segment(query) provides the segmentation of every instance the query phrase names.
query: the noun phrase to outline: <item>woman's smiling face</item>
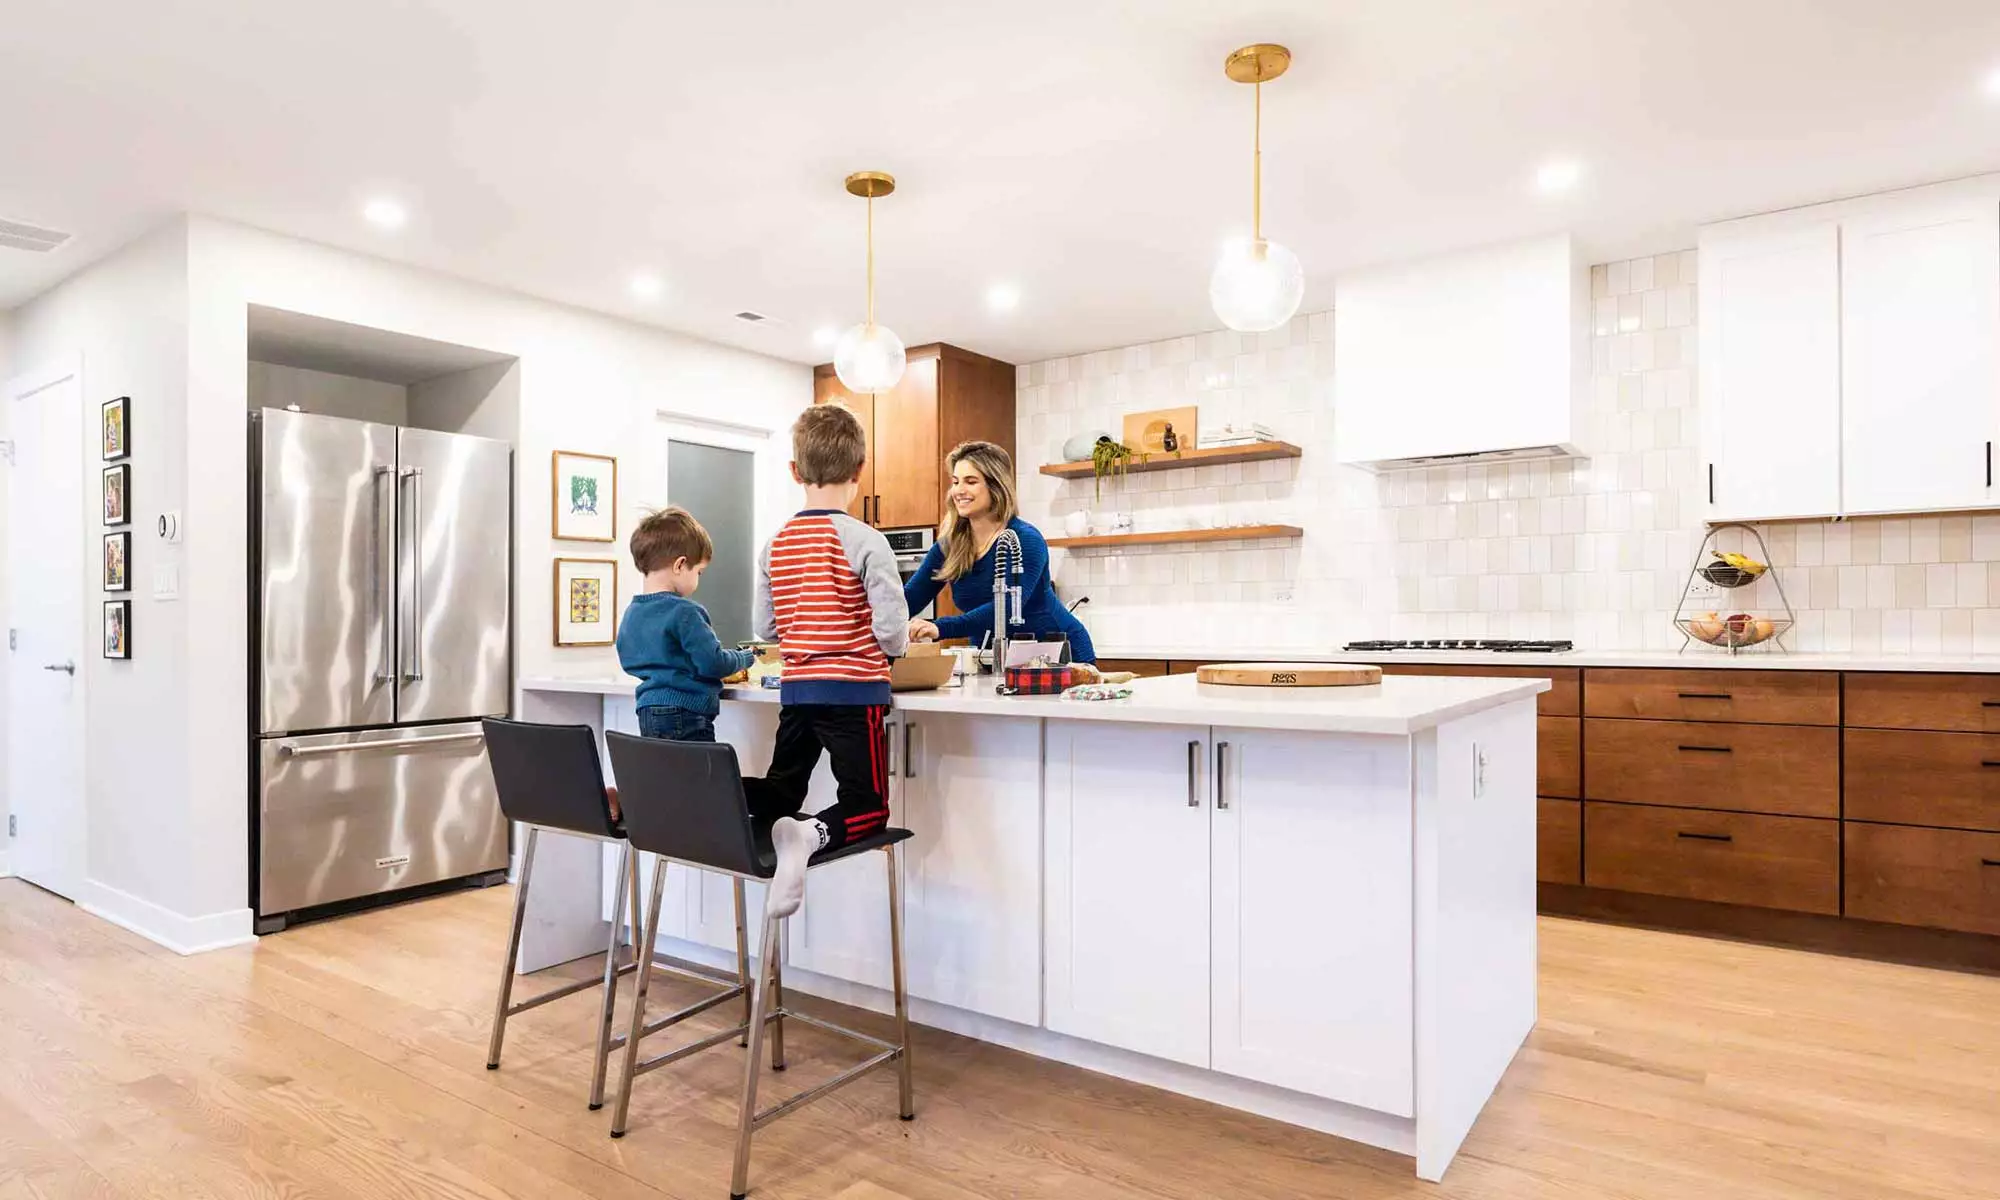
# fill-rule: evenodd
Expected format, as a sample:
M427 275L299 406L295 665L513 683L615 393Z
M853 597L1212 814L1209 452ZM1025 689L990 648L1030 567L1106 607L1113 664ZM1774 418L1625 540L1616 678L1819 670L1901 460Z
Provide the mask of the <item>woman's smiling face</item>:
M986 479L968 460L961 460L951 465L952 475L947 497L959 517L968 520L987 513L991 510L992 499Z

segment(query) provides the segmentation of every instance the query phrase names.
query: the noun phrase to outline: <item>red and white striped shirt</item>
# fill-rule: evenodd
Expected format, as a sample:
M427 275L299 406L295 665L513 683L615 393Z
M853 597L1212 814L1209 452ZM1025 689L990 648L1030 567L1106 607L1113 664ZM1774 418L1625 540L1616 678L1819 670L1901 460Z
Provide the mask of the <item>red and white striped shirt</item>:
M790 519L766 547L760 560L755 615L759 636L777 639L783 664L781 698L785 703L882 704L889 703L889 659L907 649L907 611L894 555L881 533L843 512L810 509Z

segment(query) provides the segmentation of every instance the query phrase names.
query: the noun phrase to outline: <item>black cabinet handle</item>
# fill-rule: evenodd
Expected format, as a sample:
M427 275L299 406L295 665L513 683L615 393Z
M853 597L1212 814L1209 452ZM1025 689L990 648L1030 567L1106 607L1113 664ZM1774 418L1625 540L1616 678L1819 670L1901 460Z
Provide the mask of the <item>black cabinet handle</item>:
M874 506L875 522L879 525L883 519L881 510L882 508L880 494L874 494Z
M1993 485L1993 442L1989 439L1985 445L1986 486L1990 489Z
M1715 503L1715 470L1713 462L1707 465L1708 489L1708 501L1711 505Z
M1734 752L1731 747L1723 746L1688 745L1679 745L1678 750L1685 752L1718 753L1725 754Z
M2000 760L1982 760L1980 765L1984 768L2000 768Z
M1682 831L1675 836L1681 839L1707 841L1728 843L1733 841L1733 835L1726 834L1706 833Z
M1992 700L1982 701L1982 707L1987 708L2000 708L2000 701Z
M1722 693L1679 692L1677 697L1684 700L1713 700L1726 701L1734 699L1732 694Z
M2000 860L1981 858L1981 865L1984 867L1991 867L2000 868Z

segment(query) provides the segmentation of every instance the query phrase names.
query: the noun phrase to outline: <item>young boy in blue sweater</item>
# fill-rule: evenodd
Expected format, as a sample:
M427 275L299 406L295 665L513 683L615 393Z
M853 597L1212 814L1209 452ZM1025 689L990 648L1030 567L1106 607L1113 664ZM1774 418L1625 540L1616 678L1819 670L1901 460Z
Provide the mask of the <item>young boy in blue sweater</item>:
M629 541L635 564L645 577L643 593L632 598L615 641L622 669L641 680L637 692L637 713L642 736L713 743L722 679L748 668L756 656L750 651L722 647L704 608L690 599L713 555L713 543L705 529L686 510L673 506L644 518Z

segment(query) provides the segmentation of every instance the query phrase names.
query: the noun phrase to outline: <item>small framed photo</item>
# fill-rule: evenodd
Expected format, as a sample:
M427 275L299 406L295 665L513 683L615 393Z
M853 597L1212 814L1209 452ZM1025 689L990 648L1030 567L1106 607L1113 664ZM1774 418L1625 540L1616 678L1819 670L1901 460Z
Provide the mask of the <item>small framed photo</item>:
M104 468L102 499L105 526L127 525L131 520L131 500L130 463Z
M618 564L614 559L578 558L557 558L554 563L554 644L560 647L608 646L615 643L618 606L617 586Z
M119 397L102 405L101 436L102 457L106 462L122 458L130 453L129 397Z
M553 453L552 536L559 540L611 542L616 541L617 460L612 457L560 450Z
M128 599L103 602L103 655L104 659L127 660L131 659L131 603Z
M103 535L102 591L111 592L122 592L130 590L129 575L129 564L132 535L130 531L121 531Z

